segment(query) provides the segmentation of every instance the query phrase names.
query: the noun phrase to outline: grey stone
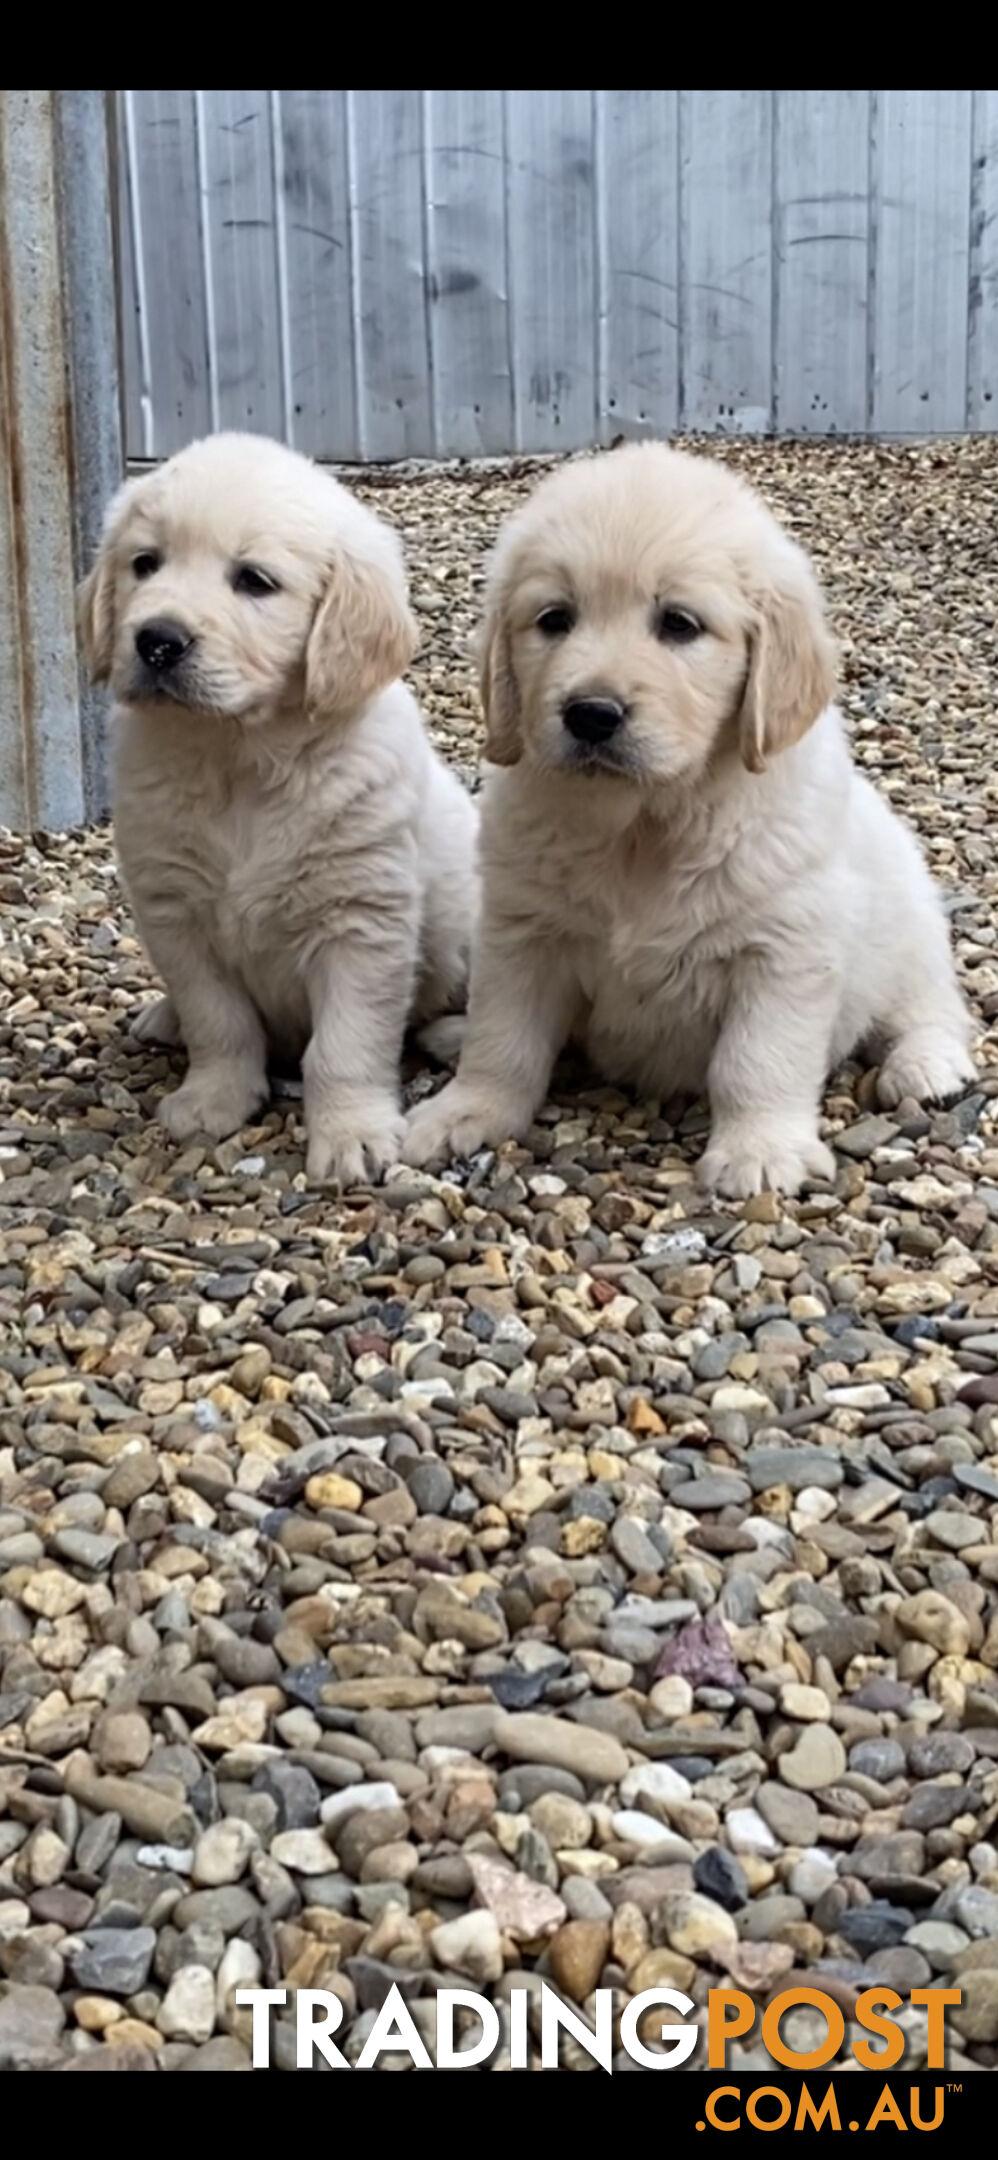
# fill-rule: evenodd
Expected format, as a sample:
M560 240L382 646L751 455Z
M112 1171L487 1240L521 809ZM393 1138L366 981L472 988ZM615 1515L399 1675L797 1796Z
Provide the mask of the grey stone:
M842 1463L833 1451L805 1446L798 1447L786 1446L750 1450L745 1456L743 1466L754 1493L785 1484L793 1493L812 1487L833 1491L842 1485L844 1477Z
M65 2022L65 2010L58 1996L47 1988L11 1983L0 2001L0 2069L14 2069L47 2061L56 2053Z
M145 1986L156 1945L154 1928L142 1926L133 1928L90 1928L83 1937L81 1947L69 1956L70 1967L76 1984L85 1991L112 1995L133 1996Z

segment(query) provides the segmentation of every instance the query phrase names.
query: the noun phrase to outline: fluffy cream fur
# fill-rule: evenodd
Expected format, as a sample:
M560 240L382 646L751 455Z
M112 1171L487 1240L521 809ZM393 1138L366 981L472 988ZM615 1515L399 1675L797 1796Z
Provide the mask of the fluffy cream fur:
M303 1057L309 1178L357 1180L392 1163L400 1145L399 1063L404 1028L456 1010L463 1000L477 902L475 810L466 792L432 752L416 703L399 679L417 644L397 538L324 471L268 439L223 434L192 445L154 473L126 483L110 507L97 563L80 591L80 621L91 670L115 691L115 831L121 869L144 941L170 995L140 1016L138 1033L186 1045L189 1073L158 1114L177 1139L237 1131L267 1099L267 1050ZM137 639L159 624L191 641L177 666L159 671L144 662Z
M545 480L502 536L489 583L482 672L492 772L483 805L484 922L473 972L468 1026L457 1077L409 1119L405 1155L420 1164L523 1135L544 1097L555 1056L571 1034L580 1034L601 1073L652 1098L708 1090L713 1126L700 1173L706 1186L737 1197L832 1175L835 1161L818 1132L819 1099L827 1071L862 1043L881 1055L880 1100L947 1098L971 1078L968 1017L958 990L942 910L913 837L853 767L833 694L833 655L816 584L806 560L751 491L720 465L646 444L570 465ZM572 699L613 698L627 715L605 744L578 743L564 722Z

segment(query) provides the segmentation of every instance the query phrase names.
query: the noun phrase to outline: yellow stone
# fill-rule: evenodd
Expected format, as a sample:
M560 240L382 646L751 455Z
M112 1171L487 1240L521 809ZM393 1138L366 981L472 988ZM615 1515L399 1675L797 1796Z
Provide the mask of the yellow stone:
M563 1874L579 1876L589 1879L598 1879L618 1872L620 1864L615 1856L606 1851L589 1848L559 1850L558 1857L559 1865Z
M356 1513L362 1506L364 1497L361 1487L353 1480L333 1472L321 1472L309 1479L305 1488L305 1497L309 1506L315 1509L332 1508Z
M663 1420L650 1404L639 1396L632 1401L627 1414L627 1426L630 1431L637 1434L663 1434L667 1429Z
M561 1533L561 1548L566 1557L578 1558L602 1549L606 1539L606 1525L594 1517L582 1516L565 1523Z
M778 1195L768 1191L748 1198L743 1204L743 1216L745 1221L754 1223L773 1224L779 1222L781 1210L781 1203Z
M481 1571L475 1571L454 1579L454 1588L470 1601L486 1590L494 1590L497 1585L497 1577L493 1574Z
M586 1456L581 1450L566 1450L553 1457L547 1464L548 1473L556 1489L572 1488L587 1481L588 1471Z
M243 1691L225 1699L224 1708L206 1720L193 1731L191 1738L197 1746L226 1752L245 1743L257 1743L264 1740L271 1710L280 1707L283 1700L275 1689L262 1689L257 1692Z
M123 2017L120 2021L108 2027L105 2034L105 2044L109 2046L138 2046L154 2050L164 2046L163 2035L145 2021L135 2018Z
M209 1395L209 1400L221 1413L235 1424L243 1423L251 1414L251 1406L246 1397L230 1385L223 1383L212 1388Z
M82 2029L90 2033L100 2033L124 2018L125 2013L121 2004L113 1999L92 1995L80 1995L73 2006L75 2018Z
M753 1505L758 1513L784 1521L789 1515L792 1505L792 1494L790 1488L784 1484L768 1488L756 1495Z
M252 1419L243 1424L233 1436L236 1447L243 1456L259 1455L267 1460L268 1465L281 1460L294 1451L258 1420Z
M663 1947L648 1951L628 1974L628 1986L632 1994L663 1988L675 1988L684 1993L689 1993L692 1982L696 1976L696 1967L692 1960L676 1951Z
M21 1594L21 1602L29 1610L48 1620L62 1619L85 1601L86 1588L56 1566L39 1571L34 1575Z
M517 1480L504 1496L504 1511L510 1518L519 1515L530 1516L544 1508L555 1496L555 1488L544 1476L527 1474Z

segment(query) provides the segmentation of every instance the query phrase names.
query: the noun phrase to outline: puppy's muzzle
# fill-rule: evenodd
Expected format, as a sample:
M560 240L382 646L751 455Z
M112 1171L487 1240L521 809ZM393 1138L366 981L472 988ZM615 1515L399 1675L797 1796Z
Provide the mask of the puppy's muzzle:
M150 621L139 628L135 636L135 644L138 655L144 665L157 675L167 674L174 670L189 652L194 641L191 635L175 622L163 619Z
M562 715L564 727L576 741L591 746L605 745L614 736L627 717L627 707L613 698L598 697L572 700L564 706Z

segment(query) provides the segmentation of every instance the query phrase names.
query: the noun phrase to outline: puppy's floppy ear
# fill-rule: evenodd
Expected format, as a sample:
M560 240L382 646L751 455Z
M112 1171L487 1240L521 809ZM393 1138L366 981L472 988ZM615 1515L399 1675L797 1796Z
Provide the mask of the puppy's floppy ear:
M113 574L106 545L102 546L96 562L77 588L76 603L78 638L86 668L91 680L96 683L107 681L112 665L114 629Z
M819 589L806 557L787 541L773 562L770 576L757 592L755 619L750 633L748 673L739 718L739 737L742 760L750 771L761 773L770 757L791 746L807 732L830 701L835 688L835 655Z
M76 605L78 640L88 673L95 684L108 679L112 667L115 623L114 606L114 548L137 496L148 486L155 476L142 475L125 482L113 498L106 512L99 548L94 564L77 588Z
M491 592L485 619L478 641L479 684L486 726L484 753L487 762L510 767L519 762L523 750L519 692L512 660L511 642L503 587L497 584Z
M409 605L400 548L393 535L381 527L360 553L344 547L334 555L327 587L317 609L305 654L305 701L309 717L316 720L358 712L406 670L418 646L418 632Z

